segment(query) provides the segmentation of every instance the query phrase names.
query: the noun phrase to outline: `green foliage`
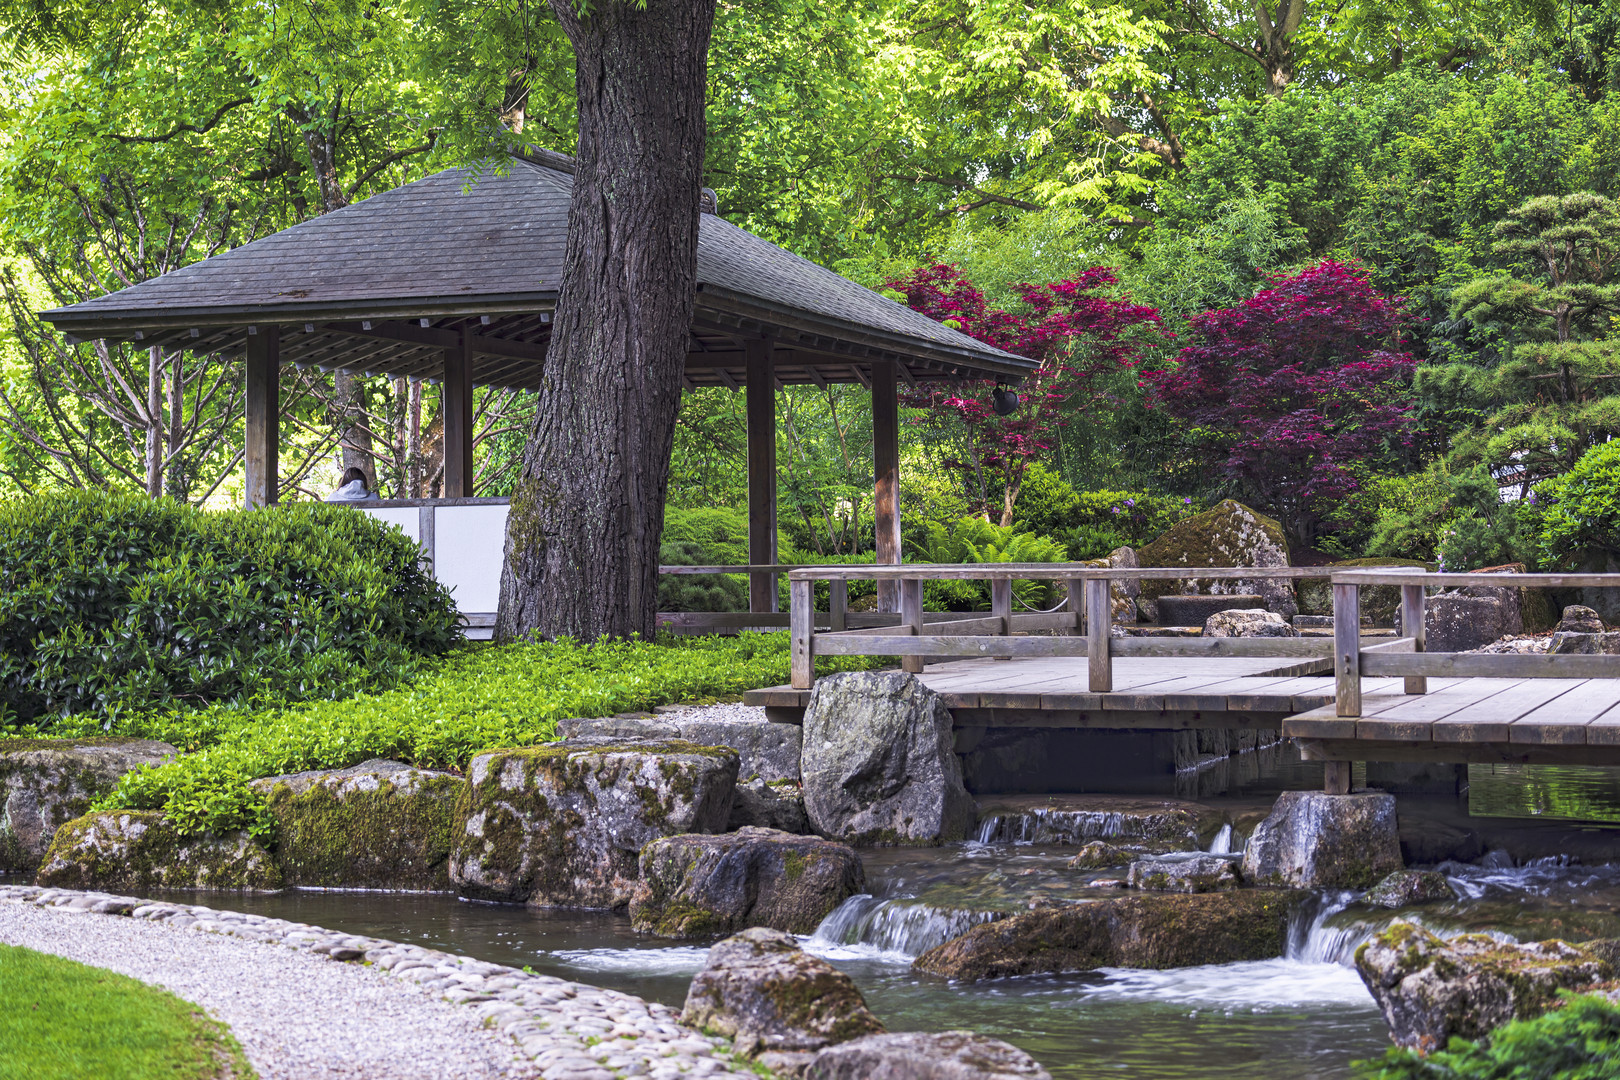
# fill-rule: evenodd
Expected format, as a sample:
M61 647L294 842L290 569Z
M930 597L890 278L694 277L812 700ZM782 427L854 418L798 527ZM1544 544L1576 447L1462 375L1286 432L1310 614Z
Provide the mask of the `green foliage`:
M1391 1048L1382 1060L1356 1063L1359 1080L1607 1080L1620 1074L1620 1005L1598 995L1575 995L1564 993L1562 1006L1536 1018L1512 1021L1490 1033L1486 1041L1453 1039L1448 1047L1426 1055L1398 1048Z
M448 592L419 567L417 547L397 531L346 507L297 504L247 512L207 513L166 500L80 489L0 503L0 700L19 722L48 725L50 717L80 712L108 721L125 711L272 696L289 699L335 697L384 683L409 669L419 656L442 653L458 640L458 617Z
M237 706L125 715L113 727L115 734L163 739L189 752L173 763L127 775L97 809L161 809L182 833L247 828L266 840L274 829L262 798L246 786L252 779L301 770L344 767L374 757L389 757L423 767L459 769L484 749L531 745L554 737L556 720L577 716L607 716L673 702L735 697L745 690L785 682L790 668L787 634L744 634L731 638L676 638L669 644L605 640L588 646L570 641L462 648L437 661L411 682L391 690L336 701L257 709ZM93 717L60 722L52 734L71 735L98 729ZM850 670L872 665L865 657L821 662L821 671Z
M1063 545L1048 537L1021 530L1018 526L999 526L973 515L951 522L923 522L921 534L907 538L916 561L944 563L1045 563L1066 561L1067 553ZM988 610L989 587L976 581L926 581L924 607L930 610ZM1014 581L1013 590L1015 602L1033 609L1053 606L1057 592L1056 583L1043 581Z
M116 1077L120 1080L211 1080L223 1076L251 1080L256 1075L227 1028L181 998L123 975L24 948L0 944L0 985L6 986L7 1007L0 1011L0 1075L35 1080L79 1080L90 1077Z
M1502 503L1496 482L1483 467L1478 467L1452 477L1450 499L1452 514L1441 534L1437 554L1441 569L1460 571L1520 561L1534 562L1524 524L1527 507L1519 503Z
M1028 467L1016 507L1014 524L1028 532L1048 536L1064 544L1069 559L1099 558L1122 546L1138 547L1160 536L1178 521L1202 511L1203 507L1190 497L1123 491L1099 491L1077 492L1054 472L1037 462Z
M1436 560L1442 534L1452 515L1452 480L1443 463L1435 463L1421 473L1402 476L1376 477L1367 484L1362 510L1373 517L1371 535L1365 546L1368 555L1428 561Z
M1542 506L1536 545L1543 564L1549 568L1578 569L1589 555L1601 553L1620 553L1620 440L1602 444L1587 451L1568 473L1537 486L1535 497Z
M733 611L748 611L749 592L746 578L742 575L664 575L659 582L659 610L664 612ZM710 551L700 543L689 541L666 541L660 545L660 564L667 566L689 566L722 565L710 561Z

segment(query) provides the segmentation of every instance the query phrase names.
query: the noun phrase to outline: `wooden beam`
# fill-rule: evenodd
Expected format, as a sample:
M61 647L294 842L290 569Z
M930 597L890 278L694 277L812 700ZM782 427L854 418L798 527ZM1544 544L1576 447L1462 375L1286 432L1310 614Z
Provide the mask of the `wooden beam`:
M746 403L749 548L749 561L754 564L772 564L776 562L776 436L775 383L772 373L771 341L752 337L745 342L746 364ZM749 578L750 612L769 612L777 610L778 600L774 574L756 571Z
M443 353L444 493L447 498L464 498L473 496L473 411L471 334L462 330L455 346L446 348Z
M279 497L279 399L280 328L272 326L260 326L248 336L245 378L245 505L250 508L274 505Z
M321 328L328 332L362 338L379 339L446 348L460 348L463 331L436 328L391 321L371 321L369 326L363 321L356 323L327 323ZM547 350L547 344L511 340L479 335L469 335L473 353L544 362Z
M882 361L872 364L872 408L874 443L874 501L876 564L897 564L901 563L898 419L898 403L895 366L893 362ZM880 581L878 587L878 607L882 612L899 610L898 590L893 582Z

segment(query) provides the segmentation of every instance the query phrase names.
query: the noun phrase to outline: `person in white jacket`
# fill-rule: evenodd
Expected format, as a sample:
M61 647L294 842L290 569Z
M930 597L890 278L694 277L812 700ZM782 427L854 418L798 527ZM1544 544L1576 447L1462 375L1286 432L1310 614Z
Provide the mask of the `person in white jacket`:
M370 500L376 498L375 494L367 490L365 473L357 467L351 467L345 472L338 488L326 497L326 502L345 502Z

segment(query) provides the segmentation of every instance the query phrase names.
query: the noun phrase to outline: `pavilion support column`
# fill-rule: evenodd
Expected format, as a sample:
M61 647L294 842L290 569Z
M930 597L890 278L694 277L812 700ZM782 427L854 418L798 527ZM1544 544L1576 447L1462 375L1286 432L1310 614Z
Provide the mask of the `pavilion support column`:
M874 441L874 503L876 564L899 564L901 560L897 373L893 361L877 361L872 364L872 406ZM900 611L900 587L896 581L879 581L878 586L878 610L885 612Z
M245 381L245 506L251 509L275 504L278 500L279 446L279 326L259 326L248 328Z
M463 329L459 345L445 350L443 388L444 498L469 498L474 494L472 353L470 333Z
M777 560L775 377L772 362L772 342L767 339L749 339L745 341L749 557L750 564L775 564ZM775 612L779 606L775 574L760 572L749 576L750 612Z

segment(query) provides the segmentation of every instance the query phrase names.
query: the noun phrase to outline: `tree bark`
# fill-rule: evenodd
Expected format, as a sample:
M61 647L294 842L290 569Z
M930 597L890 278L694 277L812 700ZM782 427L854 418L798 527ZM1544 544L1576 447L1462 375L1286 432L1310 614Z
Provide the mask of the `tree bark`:
M706 61L715 0L650 0L641 11L623 0L601 0L582 18L570 0L550 2L575 51L579 138L563 277L536 415L511 503L496 639L654 635L657 605L658 553L673 436L694 302L696 249L704 153Z

